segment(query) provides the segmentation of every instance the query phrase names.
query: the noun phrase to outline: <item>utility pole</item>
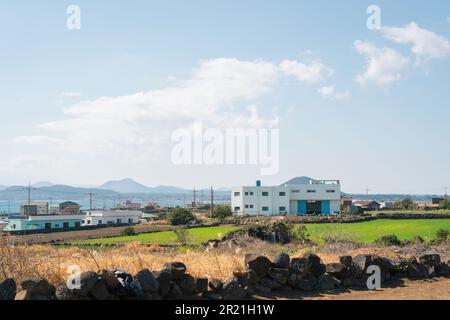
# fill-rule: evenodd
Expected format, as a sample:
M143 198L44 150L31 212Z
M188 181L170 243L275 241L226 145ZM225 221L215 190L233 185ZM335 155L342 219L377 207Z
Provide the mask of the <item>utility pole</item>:
M93 193L89 193L90 201L90 211L94 210L93 209Z
M214 191L212 186L211 188L211 218L213 217L214 209Z
M194 186L193 193L193 205L192 209L193 207L193 212L195 211L196 205L196 190Z
M447 187L446 185L444 189L445 189L445 199L447 199L448 198Z
M366 191L366 195L368 198L369 194L369 189L367 186Z
M26 218L29 219L30 208L31 204L31 182L29 182L28 189L28 200L27 213Z

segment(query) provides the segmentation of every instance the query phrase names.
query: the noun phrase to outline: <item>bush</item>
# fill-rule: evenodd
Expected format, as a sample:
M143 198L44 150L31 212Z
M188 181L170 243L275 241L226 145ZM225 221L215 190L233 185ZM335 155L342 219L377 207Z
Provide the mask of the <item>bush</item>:
M450 240L450 232L449 230L441 229L436 232L436 237L438 242L446 242Z
M445 199L440 203L439 208L441 209L445 209L443 210L448 209L446 210L450 209L450 198L447 198Z
M176 208L175 210L167 215L167 220L170 224L175 226L182 225L186 225L196 219L193 213L186 209L182 208Z
M182 229L175 230L174 233L175 233L177 238L177 242L182 246L188 246L190 242L189 233L187 229L185 228L180 228Z
M307 243L311 242L307 233L305 225L300 225L292 223L279 222L275 222L271 224L252 225L247 228L247 232L249 236L257 238L266 241L285 244L295 241L298 241L303 243Z
M232 216L233 214L230 206L219 206L214 210L213 214L213 218L217 218L221 220L222 221L226 219L228 217Z
M124 236L133 236L137 235L137 233L134 229L133 227L126 227L126 228L122 230L121 235Z
M413 210L417 209L417 204L410 198L406 198L403 200L395 203L394 207L397 209L406 210Z
M385 246L400 246L402 243L395 234L391 234L393 235L386 235L379 238L375 240L375 243Z

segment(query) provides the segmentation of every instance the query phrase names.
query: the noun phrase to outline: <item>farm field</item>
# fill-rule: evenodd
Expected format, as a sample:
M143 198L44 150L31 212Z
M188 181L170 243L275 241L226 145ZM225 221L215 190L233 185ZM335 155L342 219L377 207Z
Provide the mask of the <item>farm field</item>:
M450 214L450 210L444 209L441 209L437 210L428 210L430 211L422 210L392 210L372 211L366 212L366 214L373 215L383 214L387 215L404 214L410 214L425 215L429 214L430 215L437 215L439 214L446 215Z
M128 242L138 242L151 244L170 245L176 244L177 240L175 232L171 231L167 231L163 232L147 233L132 236L125 236L106 238L94 239L71 242L75 245L101 245L122 244ZM227 235L228 233L239 229L238 227L230 226L220 226L218 227L209 227L188 229L188 237L191 244L197 245L212 239L219 239Z
M422 219L402 220L388 220L387 219L359 223L325 224L311 224L305 225L312 241L319 243L324 243L324 239L329 238L348 240L369 244L374 242L378 238L382 236L394 234L401 240L410 240L417 236L427 239L431 239L435 238L437 230L441 229L450 230L450 219L444 219L426 220ZM176 234L172 231L166 231L162 232L146 233L133 236L124 236L103 238L75 241L70 244L76 245L102 245L123 244L127 242L138 242L150 244L173 245L177 243L177 239ZM217 227L210 227L190 229L188 231L190 243L194 245L200 244L209 240L216 239L223 237L232 231L238 230L240 227L230 226L221 226Z
M352 240L364 243L372 243L381 236L395 234L401 240L410 240L417 236L424 238L435 238L436 231L440 229L450 230L450 219L437 219L433 220L415 219L410 220L378 220L359 223L337 224L312 224L306 225L307 230L312 240L319 243L323 243L325 238L331 237L337 239L341 239Z

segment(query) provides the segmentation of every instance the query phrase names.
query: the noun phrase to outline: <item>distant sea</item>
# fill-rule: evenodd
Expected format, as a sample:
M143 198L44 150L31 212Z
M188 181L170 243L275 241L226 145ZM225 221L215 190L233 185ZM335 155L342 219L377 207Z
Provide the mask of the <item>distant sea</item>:
M16 214L20 213L20 205L26 204L26 200L20 201L8 201L0 200L0 215L11 214ZM93 200L93 209L109 209L113 208L117 206L117 201L105 200ZM161 207L186 207L186 203L182 200L165 199L156 201ZM90 210L90 204L88 198L83 200L70 200L81 205L82 210ZM58 206L58 204L67 201L65 200L48 200L51 206ZM223 200L216 200L215 203L218 204L229 204L231 201ZM47 201L47 200L35 200L38 201Z

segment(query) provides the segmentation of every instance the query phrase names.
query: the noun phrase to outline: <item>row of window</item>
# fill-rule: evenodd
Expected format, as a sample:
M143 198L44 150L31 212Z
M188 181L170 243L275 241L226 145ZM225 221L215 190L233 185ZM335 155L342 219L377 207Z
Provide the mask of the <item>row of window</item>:
M254 194L254 192L245 192L245 196L253 196ZM262 192L262 196L264 197L268 197L269 196L269 192ZM309 189L311 190L307 190L307 193L316 193L317 191L318 190ZM279 192L279 196L282 197L286 196L286 192ZM233 196L238 197L242 194L239 192L235 192ZM335 190L326 190L327 193L334 193L337 191ZM292 193L300 193L300 190L292 190Z
M253 196L254 194L254 192L245 192L245 196ZM264 197L268 197L269 196L269 192L262 192L262 196ZM279 196L283 197L286 196L286 192L279 192ZM242 194L239 192L235 192L234 195L236 197L238 197Z
M111 221L107 221L106 223L107 225L114 224L122 224L122 218L121 220L120 218L115 221L117 222ZM134 222L135 221L131 218L128 219L128 224L133 224ZM87 225L91 225L92 223L92 221L91 220L87 220L86 223ZM98 225L103 225L103 221L102 220L98 220Z
M264 212L268 212L269 211L269 207L264 206L260 209ZM280 206L279 209L280 212L286 212L286 207ZM245 208L248 209L253 209L254 207L254 205L245 205ZM234 207L234 211L237 212L241 211L241 207Z

